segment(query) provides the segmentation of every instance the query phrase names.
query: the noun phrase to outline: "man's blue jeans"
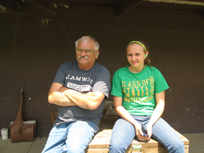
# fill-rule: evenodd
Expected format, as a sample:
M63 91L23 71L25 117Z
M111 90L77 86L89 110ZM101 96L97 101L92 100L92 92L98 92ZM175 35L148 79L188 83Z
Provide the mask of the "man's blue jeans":
M170 153L183 153L185 152L184 145L182 141L172 127L165 121L161 118L153 125L152 132L152 138L158 141L166 147L169 152ZM125 152L132 142L136 135L135 129L133 125L127 121L121 118L119 118L116 122L113 128L112 136L111 137L111 141L109 149L109 153L125 153ZM146 128L151 116L133 116L138 123L141 124L143 132L147 134Z
M73 153L84 153L89 144L92 139L94 135L98 130L98 126L95 124L91 122L81 121L78 121L74 122L61 124L58 126L54 125L49 135L47 142L43 151L41 152L44 153L68 153L66 152Z

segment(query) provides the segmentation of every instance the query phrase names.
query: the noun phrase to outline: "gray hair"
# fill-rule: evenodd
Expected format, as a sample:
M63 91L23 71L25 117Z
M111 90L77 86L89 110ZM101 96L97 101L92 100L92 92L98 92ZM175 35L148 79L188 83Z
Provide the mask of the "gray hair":
M77 48L79 42L82 41L87 42L88 40L92 40L94 43L95 51L99 50L99 43L98 42L94 37L90 36L84 36L80 38L75 42L75 47Z

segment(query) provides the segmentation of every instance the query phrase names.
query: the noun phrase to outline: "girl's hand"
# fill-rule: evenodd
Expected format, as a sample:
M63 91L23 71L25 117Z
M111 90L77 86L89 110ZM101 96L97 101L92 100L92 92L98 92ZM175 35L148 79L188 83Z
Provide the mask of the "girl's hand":
M151 138L148 136L144 136L144 133L142 132L142 128L140 124L136 124L135 127L136 135L139 140L143 141L147 141Z
M152 134L152 125L148 123L146 127L147 133L149 137L149 140L151 138Z

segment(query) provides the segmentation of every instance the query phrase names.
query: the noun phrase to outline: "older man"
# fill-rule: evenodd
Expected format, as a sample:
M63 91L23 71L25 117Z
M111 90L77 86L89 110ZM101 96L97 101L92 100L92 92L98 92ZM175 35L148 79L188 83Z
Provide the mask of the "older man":
M83 36L75 42L76 50L76 57L77 61L72 61L64 63L60 66L53 82L50 88L48 99L49 103L54 104L59 106L58 112L58 116L52 129L50 133L46 144L43 152L56 153L66 152L73 153L80 153L85 152L85 150L89 144L92 138L97 131L99 127L100 119L102 115L104 103L109 94L110 88L110 74L108 70L103 66L95 62L99 55L99 44L96 39L90 36Z

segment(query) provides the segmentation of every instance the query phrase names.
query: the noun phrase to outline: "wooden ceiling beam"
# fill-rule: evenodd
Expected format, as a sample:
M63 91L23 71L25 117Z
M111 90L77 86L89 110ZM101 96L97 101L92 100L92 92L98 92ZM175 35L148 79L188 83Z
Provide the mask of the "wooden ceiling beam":
M183 1L196 2L200 2L204 3L204 1L202 0L180 0L178 1Z
M152 7L150 8L166 9L172 9L185 10L200 11L204 11L204 6L193 5L181 4L171 3L151 2L146 2L142 4L139 6L148 8Z
M37 0L33 1L29 0L24 0L24 2L29 2L27 3L31 2L38 3L40 2L45 3L63 3L68 4L66 3L73 4L89 4L104 5L116 5L118 4L118 0Z
M137 6L142 3L146 1L144 0L123 0L119 3L118 8L118 15L124 14L126 12Z

